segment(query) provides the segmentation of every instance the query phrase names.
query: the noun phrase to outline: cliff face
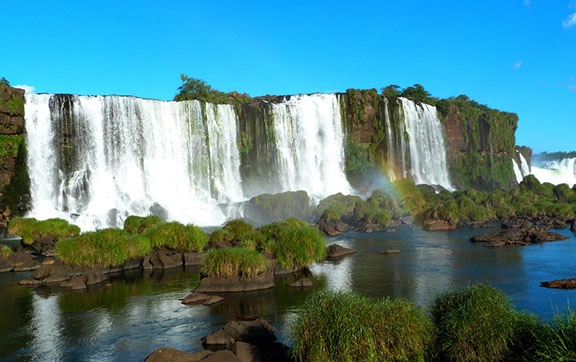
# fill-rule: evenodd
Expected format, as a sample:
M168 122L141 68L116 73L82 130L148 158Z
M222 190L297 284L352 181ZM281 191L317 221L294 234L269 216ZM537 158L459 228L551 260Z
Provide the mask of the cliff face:
M452 184L458 189L465 189L471 187L480 189L509 188L516 184L514 173L511 161L514 157L515 135L518 119L516 114L497 111L469 100L465 97L437 101L436 105L444 133L448 167ZM375 173L383 174L385 169L392 178L406 177L406 170L410 169L410 157L406 157L405 149L407 141L407 136L402 124L404 117L402 107L397 98L381 96L374 90L349 90L341 96L344 123L347 132L346 161L348 175L355 187L363 188L371 178L366 176Z
M29 198L29 181L26 164L24 109L25 100L24 95L24 90L10 87L5 85L0 85L0 214L0 227L11 214L22 214L26 211Z

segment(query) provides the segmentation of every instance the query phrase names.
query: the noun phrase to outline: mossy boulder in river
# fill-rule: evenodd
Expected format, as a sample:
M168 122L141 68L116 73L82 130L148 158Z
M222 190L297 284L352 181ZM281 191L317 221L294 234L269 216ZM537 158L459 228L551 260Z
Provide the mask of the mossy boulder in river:
M289 218L295 218L306 221L311 221L315 209L312 207L310 198L305 191L290 191L288 192L273 194L262 194L251 199L248 204L248 210L249 217L266 222L273 222L283 220Z
M80 233L80 229L78 226L69 224L68 222L62 219L56 219L38 220L34 218L14 218L9 222L8 232L13 235L21 236L23 245L40 254L51 254L55 245L59 239L73 237Z

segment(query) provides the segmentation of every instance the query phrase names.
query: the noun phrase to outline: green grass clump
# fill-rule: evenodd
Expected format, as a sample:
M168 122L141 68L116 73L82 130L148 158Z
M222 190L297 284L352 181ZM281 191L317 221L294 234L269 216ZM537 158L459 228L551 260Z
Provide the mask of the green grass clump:
M4 257L2 258L6 258L9 257L12 253L12 249L9 247L5 245L3 245L0 249L0 256Z
M287 269L299 269L326 258L326 244L323 236L318 230L303 223L295 219L289 219L285 221L271 224L261 228L260 231L264 236L264 241L266 245L261 244L260 249L263 250L269 249L280 266Z
M437 328L437 350L442 360L453 361L499 361L504 360L510 355L510 348L513 344L517 327L518 315L509 300L500 290L484 285L479 284L456 290L446 292L438 296L431 307L432 318Z
M33 218L15 218L10 221L8 228L8 232L13 235L18 235L22 237L22 240L25 245L32 245L35 241L47 236L53 236L58 238L73 237L80 233L80 229L78 226L69 224L68 222L62 219L49 219L40 221Z
M193 225L184 225L177 222L170 222L157 225L148 230L145 235L150 241L152 247L157 248L166 247L170 249L187 252L198 252L202 251L208 240L208 236L199 228Z
M125 220L124 225L124 230L131 234L143 234L147 232L151 228L164 222L159 217L152 215L150 215L145 217L134 216L130 216Z
M211 277L236 278L249 278L254 277L260 273L266 271L267 267L266 260L263 255L256 251L243 248L227 248L223 249L212 249L207 252L202 267L202 272Z
M543 332L536 336L537 340L534 356L531 356L531 360L536 361L576 361L576 313L573 309L568 308L565 314L556 314L554 318L554 324L545 325Z
M103 230L84 233L72 238L60 240L55 247L56 254L59 259L68 264L88 267L97 266L119 266L123 264L128 260L142 257L150 253L151 249L150 241L144 235L131 235L123 230L111 229L105 229Z
M292 327L292 333L294 345L293 352L298 360L315 362L390 361L423 361L433 340L433 326L422 311L406 300L388 298L377 300L370 299L354 293L322 291L309 297Z
M263 240L263 235L251 225L242 220L232 220L227 222L222 229L214 231L210 237L210 242L213 244L224 242L228 242L235 246L249 246L250 248L254 248Z

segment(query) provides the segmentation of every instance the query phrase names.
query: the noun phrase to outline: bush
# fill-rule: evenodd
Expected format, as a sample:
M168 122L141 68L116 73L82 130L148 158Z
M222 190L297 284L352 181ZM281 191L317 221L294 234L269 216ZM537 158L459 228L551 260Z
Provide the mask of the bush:
M227 222L222 229L214 231L210 238L211 245L222 242L228 242L234 245L250 245L255 247L262 239L262 235L251 225L241 220L232 220Z
M537 341L534 355L531 360L538 361L576 361L576 312L569 307L565 314L556 314L554 319L555 323L545 326L544 333L537 335Z
M518 316L507 297L499 290L485 285L474 285L466 288L446 292L438 296L431 307L431 314L438 331L437 336L437 349L442 359L452 361L497 361L504 360L509 354L509 349L513 342Z
M303 361L335 361L339 362L356 361L422 361L432 341L433 327L422 311L406 300L385 298L380 300L374 300L352 293L322 291L309 297L292 327L293 345L293 352L297 358Z
M9 257L12 253L12 249L9 247L5 245L4 245L0 247L0 256L4 258L5 258Z
M98 231L89 232L67 239L63 239L58 242L55 247L56 254L60 260L68 264L88 267L97 266L119 266L123 264L128 260L142 257L150 253L151 249L150 241L144 235L131 235L123 230L111 229L106 229Z
M32 245L35 241L44 237L51 236L58 238L73 237L80 233L80 229L78 226L69 224L68 222L62 219L49 219L41 221L37 220L34 218L15 218L10 221L8 228L8 232L13 235L18 235L22 237L22 240L25 245Z
M226 248L224 249L212 249L207 252L202 267L202 272L211 277L236 278L249 278L254 277L260 273L266 271L267 267L265 256L256 251L243 248Z
M193 225L184 225L177 222L172 222L168 223L163 223L153 227L147 231L145 235L150 241L151 246L154 248L159 248L164 247L175 250L186 252L198 252L202 251L208 240L208 236L199 228Z
M268 247L278 263L282 268L291 269L299 269L309 265L314 262L324 259L326 255L326 246L325 241L321 233L316 229L294 219L289 219L283 222L274 223L261 228L260 230L263 235L263 240L268 242ZM260 249L265 249L261 244Z
M130 216L125 220L124 225L124 230L131 234L143 234L151 228L164 222L159 217L152 215L150 215L145 217L135 216Z

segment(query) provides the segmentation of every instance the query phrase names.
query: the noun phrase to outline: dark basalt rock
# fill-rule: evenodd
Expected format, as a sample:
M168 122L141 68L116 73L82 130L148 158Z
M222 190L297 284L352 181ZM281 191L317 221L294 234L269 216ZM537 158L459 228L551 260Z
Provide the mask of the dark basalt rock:
M6 257L0 256L0 272L9 272L13 271L17 272L34 270L41 267L41 263L35 259L33 255L27 253L19 252L13 252L10 256Z
M288 284L289 287L296 288L304 288L311 287L314 285L311 277L303 277L293 282Z
M542 287L560 289L576 289L576 278L572 278L568 279L563 279L544 282L540 283Z
M274 287L274 273L269 271L260 274L252 278L231 278L209 277L202 278L195 292L202 293L214 293L237 292L243 292L268 289Z
M181 300L182 304L202 304L211 298L209 295L201 293L195 292L193 292L187 296L183 299Z
M332 244L334 245L330 245L327 249L327 258L330 259L336 259L341 258L345 256L353 254L357 252L357 250L343 247L337 244Z
M438 219L434 219L430 220L425 220L423 229L426 231L440 231L453 230L457 228L457 225L454 223L450 223L450 222Z
M201 304L207 306L215 304L220 302L225 299L224 298L219 296L211 296Z
M205 255L204 253L190 252L189 253L185 253L183 254L184 260L184 265L189 266L193 266L202 265Z
M386 231L386 225L370 223L363 223L361 222L356 225L355 229L358 231L368 233L381 232Z
M478 235L471 238L472 242L486 243L485 247L500 247L510 245L522 245L522 246L542 243L547 242L559 241L568 239L569 238L554 232L532 228L533 229L526 229L506 231L494 234L490 234Z

